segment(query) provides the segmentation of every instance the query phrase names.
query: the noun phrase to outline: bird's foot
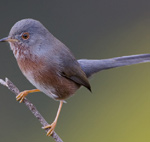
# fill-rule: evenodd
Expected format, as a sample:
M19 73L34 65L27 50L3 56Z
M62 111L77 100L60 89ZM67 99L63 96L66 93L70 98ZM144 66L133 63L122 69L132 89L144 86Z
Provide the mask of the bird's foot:
M51 136L53 133L56 126L57 121L56 123L55 121L50 125L48 125L44 127L41 128L45 129L49 129L47 132L47 136Z
M22 92L16 96L16 100L20 102L18 103L22 103L25 97L30 93L29 90L26 90Z

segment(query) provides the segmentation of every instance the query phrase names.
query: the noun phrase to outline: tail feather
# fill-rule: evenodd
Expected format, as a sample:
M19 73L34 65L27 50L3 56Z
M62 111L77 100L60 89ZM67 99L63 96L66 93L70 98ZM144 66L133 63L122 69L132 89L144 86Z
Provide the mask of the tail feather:
M98 71L109 69L123 66L127 66L129 65L141 63L150 62L150 54L140 54L138 55L134 55L118 57L107 59L94 60L86 59L82 59L78 60L79 63L82 69L85 73L87 77L89 77L95 73L100 72Z

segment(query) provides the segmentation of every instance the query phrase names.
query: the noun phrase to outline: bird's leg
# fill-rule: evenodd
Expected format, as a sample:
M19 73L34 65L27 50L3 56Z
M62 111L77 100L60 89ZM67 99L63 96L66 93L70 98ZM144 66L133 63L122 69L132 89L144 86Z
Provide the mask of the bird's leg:
M48 129L49 127L48 133L47 131L47 136L51 136L54 131L54 130L56 126L59 115L63 104L63 101L60 101L59 107L57 113L56 117L55 118L55 119L51 125L46 125L48 126L43 127L43 129Z
M41 92L40 91L39 89L34 89L32 90L27 90L20 92L21 93L16 96L16 100L20 102L20 104L29 93L37 92Z

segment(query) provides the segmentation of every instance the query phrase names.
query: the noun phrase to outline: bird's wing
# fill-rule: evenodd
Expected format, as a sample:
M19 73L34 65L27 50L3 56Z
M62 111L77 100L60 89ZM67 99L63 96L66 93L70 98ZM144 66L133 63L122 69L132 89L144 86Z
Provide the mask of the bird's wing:
M61 74L63 77L67 77L66 78L71 80L80 85L83 85L84 86L91 91L91 87L87 78L85 74L82 70L78 62L74 59L71 59L66 62L68 63L63 63L63 65L61 69Z

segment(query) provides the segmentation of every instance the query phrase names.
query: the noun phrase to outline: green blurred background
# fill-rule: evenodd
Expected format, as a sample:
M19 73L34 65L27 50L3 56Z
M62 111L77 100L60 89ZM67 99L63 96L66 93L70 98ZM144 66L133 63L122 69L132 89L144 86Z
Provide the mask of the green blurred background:
M17 21L24 18L33 18L39 20L59 39L69 47L78 60L79 58L96 59L109 58L127 55L146 53L150 52L150 0L62 0L27 0L23 1L19 0L0 0L0 15L1 19L0 24L0 38L7 36L12 25ZM150 68L149 63L136 65L103 71L101 73L94 75L90 81L92 88L92 95L87 89L82 88L77 92L75 96L67 100L67 104L64 104L57 126L55 130L65 142L150 142ZM24 105L16 102L14 94L10 92L7 88L0 86L0 142L28 142L44 142L55 141L50 137L46 137L45 131L42 130L39 122ZM0 78L8 77L21 91L34 88L25 78L20 71L18 67L15 59L7 43L0 43ZM37 108L50 124L54 119L59 103L49 98L42 93L36 93L26 97L34 103Z

